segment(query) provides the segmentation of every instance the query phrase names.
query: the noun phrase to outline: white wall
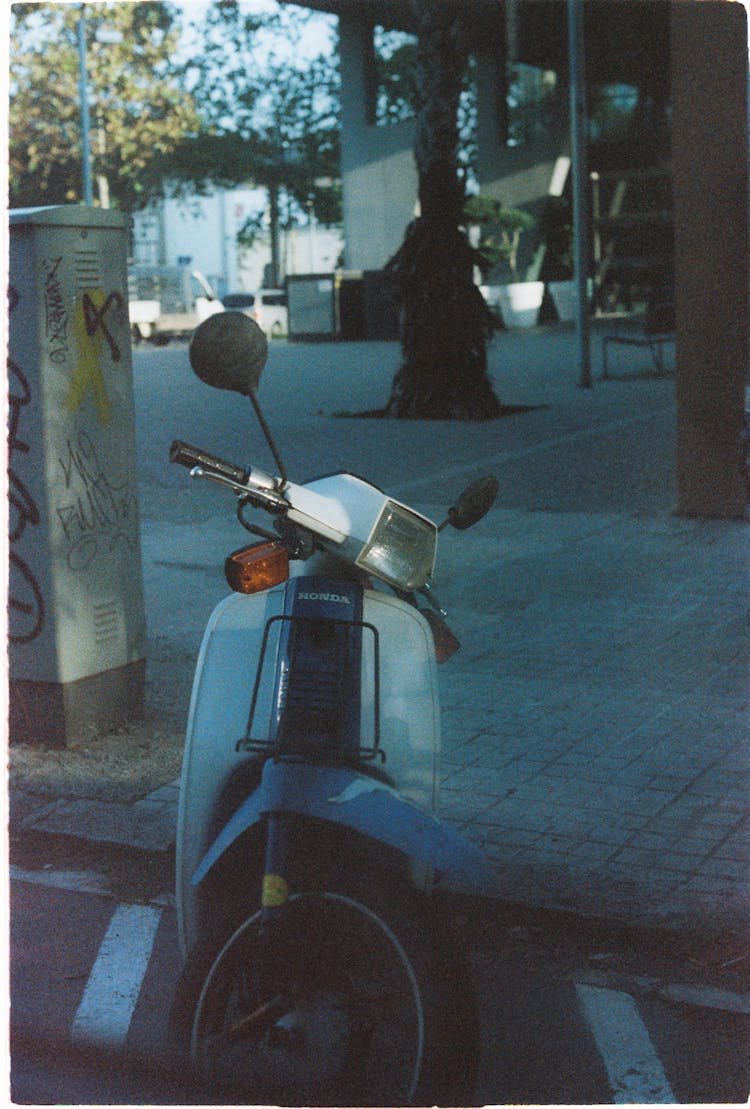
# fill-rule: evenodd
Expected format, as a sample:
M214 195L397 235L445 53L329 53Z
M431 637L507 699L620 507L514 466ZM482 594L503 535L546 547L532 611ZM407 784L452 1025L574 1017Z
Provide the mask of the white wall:
M229 291L257 289L262 285L265 267L270 261L270 242L265 232L251 248L240 248L237 243L237 234L248 217L264 210L266 202L265 189L238 189L216 191L208 196L182 200L168 198L146 211L135 213L133 235L135 260L154 266L188 265L204 274L220 295ZM337 265L343 246L341 229L314 226L293 229L281 236L282 270L286 273L330 273Z

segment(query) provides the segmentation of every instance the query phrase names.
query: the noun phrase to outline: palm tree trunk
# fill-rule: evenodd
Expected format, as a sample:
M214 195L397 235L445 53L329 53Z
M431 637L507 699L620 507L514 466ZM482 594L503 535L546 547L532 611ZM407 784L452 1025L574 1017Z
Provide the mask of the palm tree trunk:
M486 344L495 324L473 279L476 256L461 226L465 196L464 177L459 167L458 107L468 60L467 25L470 18L465 4L444 0L410 0L418 28L417 64L421 103L417 118L414 149L419 181L420 216L409 226L403 245L386 268L396 283L402 310L403 363L394 380L387 412L404 418L461 419L489 419L498 416L500 407L487 374Z

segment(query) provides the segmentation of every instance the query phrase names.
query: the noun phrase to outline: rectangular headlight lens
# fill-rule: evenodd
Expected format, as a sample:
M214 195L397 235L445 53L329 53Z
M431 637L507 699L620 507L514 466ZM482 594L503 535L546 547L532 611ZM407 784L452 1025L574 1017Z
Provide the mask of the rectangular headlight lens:
M381 511L370 537L357 558L357 565L392 585L403 590L413 590L422 586L433 573L437 535L437 529L432 522L389 500Z

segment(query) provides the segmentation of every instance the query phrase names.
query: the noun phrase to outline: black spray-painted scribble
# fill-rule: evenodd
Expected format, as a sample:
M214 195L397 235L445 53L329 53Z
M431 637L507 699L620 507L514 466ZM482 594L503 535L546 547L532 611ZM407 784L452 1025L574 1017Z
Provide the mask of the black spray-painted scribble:
M27 378L19 366L9 358L8 363L9 388L8 401L8 482L10 561L9 608L9 640L15 643L27 643L38 636L44 625L45 616L43 595L32 570L14 546L20 541L28 526L35 527L40 523L40 512L33 497L14 468L17 454L28 454L29 446L21 437L21 421L23 410L31 401L31 391Z
M68 328L69 324L69 313L64 300L61 279L58 274L62 261L62 256L51 259L43 259L44 277L45 336L48 343L49 358L55 364L60 365L66 362L69 350Z
M72 373L66 404L71 413L76 411L90 392L101 425L108 425L112 417L112 406L106 390L101 353L105 339L113 364L121 361L121 351L109 327L107 316L113 309L116 319L126 303L119 292L106 293L100 289L94 289L83 294L76 307L73 326L78 353L78 361Z
M91 437L85 432L81 432L74 438L67 441L65 453L58 459L68 499L55 509L68 544L67 561L70 570L85 570L101 551L111 552L121 547L134 552L137 545L137 506L134 493L127 483L114 484L106 474Z
M119 292L115 291L106 296L102 304L97 304L93 297L87 293L83 294L82 302L87 336L93 336L100 330L108 344L113 362L119 362L121 358L121 351L108 327L106 317L112 308L119 309L123 307L124 303L123 297Z

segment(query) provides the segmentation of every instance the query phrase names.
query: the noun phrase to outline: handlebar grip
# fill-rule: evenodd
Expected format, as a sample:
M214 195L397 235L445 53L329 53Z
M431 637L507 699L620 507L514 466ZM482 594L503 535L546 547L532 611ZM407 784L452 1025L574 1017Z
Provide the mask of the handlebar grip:
M246 470L229 462L223 460L203 450L179 440L172 442L169 456L170 462L179 464L191 469L197 466L221 475L241 484L245 483L248 475Z

